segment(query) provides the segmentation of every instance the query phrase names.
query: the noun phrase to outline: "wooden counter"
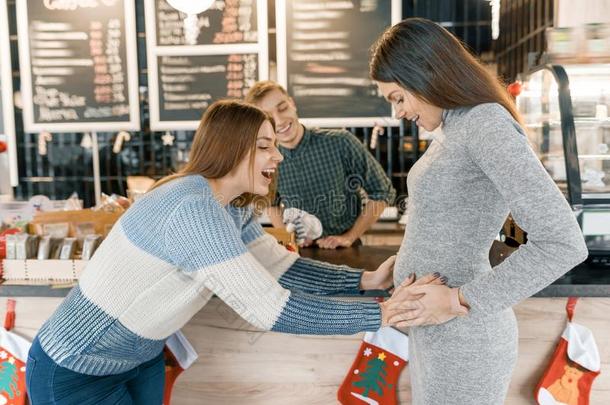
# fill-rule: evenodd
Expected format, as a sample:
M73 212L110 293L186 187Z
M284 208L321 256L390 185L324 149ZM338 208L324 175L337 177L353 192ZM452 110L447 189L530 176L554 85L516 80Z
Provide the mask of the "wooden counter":
M293 336L270 332L262 333L251 328L219 299L215 298L182 329L199 354L199 360L178 378L172 398L172 405L220 404L227 405L327 405L336 403L336 392L356 356L361 340L361 335L347 336ZM534 404L532 392L565 325L565 298L531 298L515 307L520 329L519 358L512 380L507 405ZM575 320L593 330L602 358L602 373L594 382L590 405L608 404L610 399L610 329L608 318L610 311L610 298L582 298L578 304ZM31 339L44 320L49 316L62 299L52 298L17 298L16 332ZM409 370L408 366L400 377L399 396L402 405L410 401ZM0 307L5 309L5 298L0 298Z
M384 261L391 256L397 254L399 246L360 246L356 248L338 249L334 250L317 248L318 247L302 248L299 252L301 256L321 261L337 264L344 264L351 267L369 270L374 270Z
M362 334L351 336L294 336L270 332L260 332L253 329L219 299L215 297L182 329L199 354L199 360L178 378L172 401L172 405L218 404L229 405L261 404L270 405L325 405L337 403L336 393L355 357L361 342ZM530 298L515 307L520 329L519 356L506 403L510 405L534 404L532 392L544 369L565 325L565 298ZM582 298L578 303L575 320L591 329L597 341L602 361L602 374L595 380L591 397L591 405L610 404L610 298ZM373 269L396 251L398 247L361 247L334 251L318 249L303 249L303 256L349 264L354 267ZM60 302L62 298L34 297L17 297L16 332L31 339ZM399 397L402 404L410 404L409 369L408 365L400 378ZM4 311L6 297L1 297L0 306Z

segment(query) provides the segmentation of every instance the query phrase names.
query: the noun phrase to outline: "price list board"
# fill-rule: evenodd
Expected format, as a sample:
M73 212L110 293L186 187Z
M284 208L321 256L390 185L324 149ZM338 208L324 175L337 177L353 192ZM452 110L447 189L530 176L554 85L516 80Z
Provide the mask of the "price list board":
M94 0L72 1L48 0L17 0L20 65L24 106L24 123L26 132L67 132L90 131L135 130L140 129L137 73L137 57L134 1L125 0Z
M247 84L256 82L258 75L256 54L230 54L228 55L172 56L157 56L159 75L161 79L161 88L159 92L159 102L163 107L160 111L160 121L164 122L173 121L197 121L201 118L202 112L214 101L227 97L242 98Z
M0 160L0 169L4 170L8 169L10 185L14 187L18 186L18 176L17 157L16 138L14 120L14 114L11 57L8 18L8 9L6 0L0 0L0 135L7 141L8 163L8 167L3 166L5 165Z
M227 0L223 1L216 1L211 8L197 15L197 23L199 30L194 45L222 44L257 43L258 39L257 5L256 0ZM161 46L182 45L188 45L184 33L183 21L186 15L174 8L165 0L155 0L155 16L158 27L155 31L157 44Z
M183 20L188 16L169 5L166 0L145 0L150 118L151 129L156 131L171 130L196 130L204 111L215 101L225 98L242 98L256 81L268 78L267 9L266 0L232 0L216 1L210 8L196 15L197 31L187 34L188 27Z
M386 102L369 76L369 48L383 31L401 20L401 0L294 0L288 1L276 0L278 80L295 100L301 121L306 125L331 127L387 125L399 125L398 120L393 119L391 106Z

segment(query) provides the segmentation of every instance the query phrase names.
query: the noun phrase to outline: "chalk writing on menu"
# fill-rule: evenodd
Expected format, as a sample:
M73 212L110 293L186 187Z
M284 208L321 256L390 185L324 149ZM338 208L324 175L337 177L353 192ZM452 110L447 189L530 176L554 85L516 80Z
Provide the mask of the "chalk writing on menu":
M210 104L219 99L227 97L242 98L247 90L258 79L257 54L232 54L233 55L167 56L158 56L158 61L160 84L160 119L169 121L184 120L199 120L203 112Z
M256 0L227 0L223 1L217 1L206 11L198 15L198 24L200 31L197 41L197 45L208 44L221 44L254 43L258 41L256 11ZM183 20L187 15L178 11L163 0L158 0L156 5L157 37L157 45L161 46L182 45L186 44L183 28Z
M201 55L196 47L191 54L177 56L164 54L162 50L188 45L184 35L183 19L187 16L172 7L164 0L155 0L155 18L156 28L159 114L159 121L198 121L207 107L215 101L227 97L242 98L250 87L258 78L258 55L254 53L233 53L222 48L227 45L242 45L250 46L258 42L256 0L234 0L216 1L211 8L197 15L200 31L195 45L217 46L218 53Z
M130 113L128 95L123 0L95 0L61 1L45 0L41 1L28 1L28 11L32 81L32 95L34 107L34 121L38 123L79 122L103 122L128 121Z
M369 48L372 41L391 25L391 1L382 0L354 1L317 1L293 0L286 2L286 36L287 78L288 90L295 100L299 108L299 116L303 118L348 117L389 117L392 113L390 107L380 96L368 73Z

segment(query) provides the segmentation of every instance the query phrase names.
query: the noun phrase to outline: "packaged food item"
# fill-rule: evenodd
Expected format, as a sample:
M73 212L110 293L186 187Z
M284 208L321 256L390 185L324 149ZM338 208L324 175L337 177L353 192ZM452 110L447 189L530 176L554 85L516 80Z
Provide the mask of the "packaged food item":
M90 260L101 241L101 235L97 234L91 234L93 235L88 235L84 237L81 259L86 260Z
M610 55L610 24L596 23L592 23L584 25L585 43L585 47L587 55L592 57L599 56L606 56Z
M96 233L95 228L95 224L92 222L79 222L73 224L74 230L74 235L77 239L78 246L78 250L82 250L85 237Z
M80 222L82 223L78 223L74 224L74 228L75 232L74 234L77 239L83 239L88 235L96 234L95 233L95 224L92 222Z
M11 235L6 235L6 259L11 260L17 259L16 258L16 253L17 235L19 234L9 234Z
M113 194L109 196L103 193L102 194L101 199L101 203L92 208L93 211L118 212L124 212L130 206L131 202L125 197L121 196L117 194Z
M30 235L23 233L15 235L15 260L24 260L29 259L35 257L37 251L39 238L34 235Z
M53 238L59 238L61 239L67 237L69 233L69 222L63 222L61 223L52 223L42 224L42 234L51 236Z
M37 260L44 260L49 259L51 251L51 238L49 235L45 235L41 237L38 249L37 256Z
M59 255L59 260L69 260L73 258L76 248L76 242L77 242L76 238L71 237L69 238L64 238L61 247Z
M6 237L9 235L16 234L21 232L21 230L13 228L9 229L7 229L0 233L0 260L6 258Z
M83 205L82 200L81 201L78 197L78 193L77 192L73 192L68 199L65 200L65 203L63 209L65 211L81 210L83 209Z
M26 257L27 241L27 234L26 234L21 233L16 235L15 240L15 259L18 260L24 260L28 257Z
M0 201L0 225L10 228L19 228L21 232L25 232L25 228L33 216L33 210L28 202L20 201Z
M554 56L563 57L567 57L576 55L578 50L578 41L579 43L578 33L573 27L556 27L547 29L546 35L548 52Z
M57 259L59 256L59 251L61 247L62 243L62 239L58 238L53 238L48 235L43 235L40 239L38 246L38 251L36 257L38 260Z

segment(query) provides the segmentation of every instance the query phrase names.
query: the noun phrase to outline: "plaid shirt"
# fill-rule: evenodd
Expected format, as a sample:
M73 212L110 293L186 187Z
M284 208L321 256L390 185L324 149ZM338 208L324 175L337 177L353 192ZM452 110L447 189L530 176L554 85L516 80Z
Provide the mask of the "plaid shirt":
M317 216L323 225L323 236L342 234L351 228L362 211L362 191L371 200L383 200L390 204L394 201L396 192L381 166L354 135L344 130L323 130L306 128L302 139L295 149L289 149L279 146L284 159L279 166L279 176L277 194L274 204L298 208Z

